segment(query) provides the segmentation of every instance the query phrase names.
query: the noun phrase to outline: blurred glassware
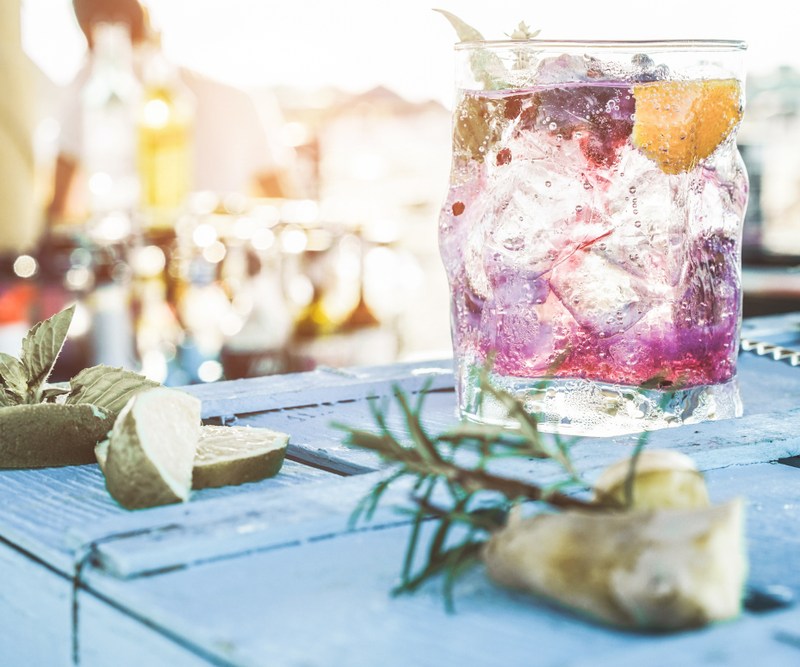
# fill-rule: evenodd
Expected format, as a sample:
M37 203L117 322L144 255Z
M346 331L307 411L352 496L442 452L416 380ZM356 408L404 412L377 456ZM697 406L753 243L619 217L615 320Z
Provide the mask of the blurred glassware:
M800 254L800 155L796 148L800 138L800 72L789 66L783 66L763 75L751 75L747 82L748 106L738 142L747 168L751 186L743 237L743 258L745 262L794 264Z
M183 342L185 335L167 295L166 267L166 258L162 249L155 245L143 245L133 251L131 261L133 273L133 304L136 350L140 366L140 371L150 379L170 385L188 383L188 376L181 368L177 356L179 347Z
M134 74L132 48L129 31L125 24L99 23L93 27L95 49L90 74L81 98L82 126L82 163L86 173L89 191L90 233L96 229L100 240L117 241L130 233L133 213L138 203L139 185L136 168L135 121L141 97L141 89ZM120 221L127 221L128 228L120 227ZM108 219L111 215L110 231Z
M172 229L179 214L192 188L192 173L193 129L196 102L192 93L182 81L177 69L162 55L160 33L152 31L143 50L145 59L143 71L144 92L137 123L138 150L137 155L138 174L141 186L141 203L145 230Z
M91 324L89 332L91 363L131 369L136 369L138 365L134 348L134 332L131 308L131 270L121 257L122 248L104 245L95 248L92 265L93 281L93 288L84 301L91 314Z

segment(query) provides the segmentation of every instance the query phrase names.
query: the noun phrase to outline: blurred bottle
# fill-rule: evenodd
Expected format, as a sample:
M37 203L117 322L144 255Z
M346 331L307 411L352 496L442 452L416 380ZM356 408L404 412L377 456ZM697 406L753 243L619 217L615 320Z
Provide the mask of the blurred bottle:
M166 259L162 249L154 245L148 245L135 249L132 255L132 263L134 275L134 289L136 349L140 364L140 372L151 379L169 385L186 384L186 377L182 372L178 358L178 349L184 339L184 333L173 308L167 299L167 290L165 265Z
M141 201L146 232L172 229L192 187L193 128L195 111L195 100L193 94L182 82L178 70L162 55L160 33L153 32L145 48L145 59L143 75L144 93L138 119L138 171L141 188Z
M291 368L288 344L292 330L292 317L281 284L278 254L260 259L250 253L248 270L249 278L241 288L253 305L240 330L228 338L223 347L221 356L225 377L231 379L263 376L287 372Z
M135 120L141 97L141 89L134 74L130 35L126 24L98 23L93 29L95 47L90 76L84 89L81 100L83 136L83 164L88 178L91 227L99 230L100 236L106 236L105 221L108 217L113 218L112 240L118 240L131 230L120 229L126 219L129 227L139 198L139 187L136 169Z
M91 363L131 369L136 368L133 325L131 309L131 292L130 271L127 265L118 259L119 252L110 246L97 248L94 260L94 288L86 300L91 315L90 344Z
M355 305L357 298L357 294L350 280L356 276L341 276L338 237L320 228L305 229L305 247L299 258L299 272L304 276L309 288L309 299L296 316L293 335L296 342L305 341L334 333ZM286 230L283 235L289 238L289 233L295 234L298 230ZM345 292L352 292L343 296L343 287Z

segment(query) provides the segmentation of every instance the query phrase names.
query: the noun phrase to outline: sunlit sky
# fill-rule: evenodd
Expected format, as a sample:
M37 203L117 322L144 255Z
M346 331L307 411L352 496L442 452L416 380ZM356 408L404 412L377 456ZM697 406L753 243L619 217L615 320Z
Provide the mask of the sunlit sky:
M165 51L173 60L215 78L243 86L288 84L307 89L330 84L356 93L378 85L387 85L412 100L435 98L447 103L451 100L454 32L442 17L431 11L433 5L448 9L481 30L486 38L502 38L521 20L542 31L542 38L585 39L718 38L745 40L749 45L748 68L756 73L784 63L800 66L796 24L785 15L789 4L782 0L738 1L698 0L669 0L658 4L637 0L551 0L547 2L488 0L400 0L391 3L365 0L145 0L155 21L162 28ZM71 0L23 0L23 42L29 55L55 83L67 83L80 65L86 48L71 11Z

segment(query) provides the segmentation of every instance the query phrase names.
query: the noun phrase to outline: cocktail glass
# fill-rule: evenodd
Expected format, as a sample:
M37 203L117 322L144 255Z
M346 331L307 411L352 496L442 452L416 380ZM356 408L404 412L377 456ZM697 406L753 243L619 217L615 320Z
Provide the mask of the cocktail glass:
M743 111L743 43L732 41L587 42L528 41L462 42L456 46L458 87L453 123L453 149L450 188L440 218L440 249L451 287L451 317L459 410L463 418L486 423L507 423L507 409L481 389L481 371L488 367L491 383L519 398L544 430L593 435L613 435L741 415L742 406L735 374L741 316L740 238L748 191L747 175L734 139Z

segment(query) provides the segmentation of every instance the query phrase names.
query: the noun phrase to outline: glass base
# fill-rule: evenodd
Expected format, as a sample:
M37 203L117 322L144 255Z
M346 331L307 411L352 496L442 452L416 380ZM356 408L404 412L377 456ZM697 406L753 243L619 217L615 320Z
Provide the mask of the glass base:
M536 417L541 431L573 435L607 437L741 416L743 408L736 377L723 384L700 386L677 390L641 389L637 387L610 384L578 379L528 379L490 374L492 385L507 392L522 402L528 412ZM462 369L460 383L459 410L462 418L473 422L514 427L517 423L508 419L506 409L495 398L481 391L476 373Z

